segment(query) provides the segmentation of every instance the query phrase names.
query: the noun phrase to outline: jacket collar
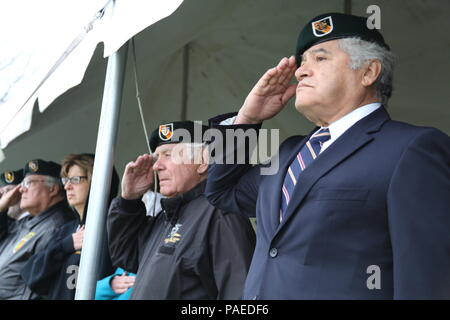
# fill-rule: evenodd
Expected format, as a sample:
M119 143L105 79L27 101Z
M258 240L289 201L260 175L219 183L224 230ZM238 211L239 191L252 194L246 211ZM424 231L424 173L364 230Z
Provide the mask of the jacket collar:
M30 229L54 214L56 212L69 210L68 205L66 200L61 200L61 201L51 206L36 216L29 216L29 219L26 224Z
M185 204L195 199L204 193L205 188L206 184L206 180L200 183L190 190L178 196L171 198L167 198L161 199L161 206L164 211L166 220L169 221L176 221L178 218L179 209Z

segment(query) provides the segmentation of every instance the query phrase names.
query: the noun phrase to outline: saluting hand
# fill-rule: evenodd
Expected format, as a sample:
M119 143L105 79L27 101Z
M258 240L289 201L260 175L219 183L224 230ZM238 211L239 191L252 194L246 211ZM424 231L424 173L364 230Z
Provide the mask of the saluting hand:
M154 181L153 172L152 165L153 167L153 158L150 154L146 154L140 156L133 162L128 163L125 170L122 180L121 188L122 192L121 196L125 199L130 200L140 199L146 191L150 189L153 185Z
M84 225L83 225L74 233L72 235L73 242L74 248L76 251L81 249L83 244L84 234Z
M9 207L13 206L19 202L21 198L20 187L22 186L18 185L12 189L2 195L0 199L0 212L7 211Z
M297 68L295 61L295 56L288 58L283 58L276 67L269 69L259 80L249 94L240 110L234 124L256 124L273 117L281 111L286 104L295 94L297 84L290 84L292 78Z

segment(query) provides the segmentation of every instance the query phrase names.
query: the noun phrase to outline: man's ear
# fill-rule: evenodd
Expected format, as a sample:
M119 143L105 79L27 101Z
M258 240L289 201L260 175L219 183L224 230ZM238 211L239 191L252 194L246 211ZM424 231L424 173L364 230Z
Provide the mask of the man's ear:
M51 185L53 186L49 186L49 190L50 194L52 197L56 197L60 192L61 187L55 184Z
M201 156L202 154L201 164L198 166L197 171L200 175L207 173L209 161L209 153L208 148L203 148L202 151Z
M368 87L369 87L374 84L379 77L381 73L382 67L381 62L378 60L374 59L367 62L365 66L364 73L362 78L362 82L363 86Z

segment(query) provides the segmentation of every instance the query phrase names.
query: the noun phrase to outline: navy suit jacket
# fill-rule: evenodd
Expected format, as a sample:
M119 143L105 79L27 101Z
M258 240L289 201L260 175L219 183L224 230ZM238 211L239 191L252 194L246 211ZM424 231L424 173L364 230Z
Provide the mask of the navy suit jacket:
M260 166L211 164L205 194L212 204L222 209L257 217L257 243L245 286L244 299L450 299L450 137L436 129L415 126L391 120L385 108L381 107L355 124L325 150L301 173L287 210L286 218L279 224L281 189L286 172L292 160L315 129L307 136L292 136L281 144L279 151L279 172L274 175L260 175ZM230 115L212 118L209 125L220 130L259 127L250 125L219 126L219 122Z

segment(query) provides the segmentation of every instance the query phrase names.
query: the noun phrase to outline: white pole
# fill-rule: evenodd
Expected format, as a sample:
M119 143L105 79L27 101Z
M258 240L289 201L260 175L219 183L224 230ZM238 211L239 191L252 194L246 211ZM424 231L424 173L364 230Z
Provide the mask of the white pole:
M89 202L82 250L77 282L75 300L90 300L94 299L98 272L105 228L106 217L108 208L107 203L110 187L119 119L128 47L128 42L108 58L108 61L99 127L97 141Z

